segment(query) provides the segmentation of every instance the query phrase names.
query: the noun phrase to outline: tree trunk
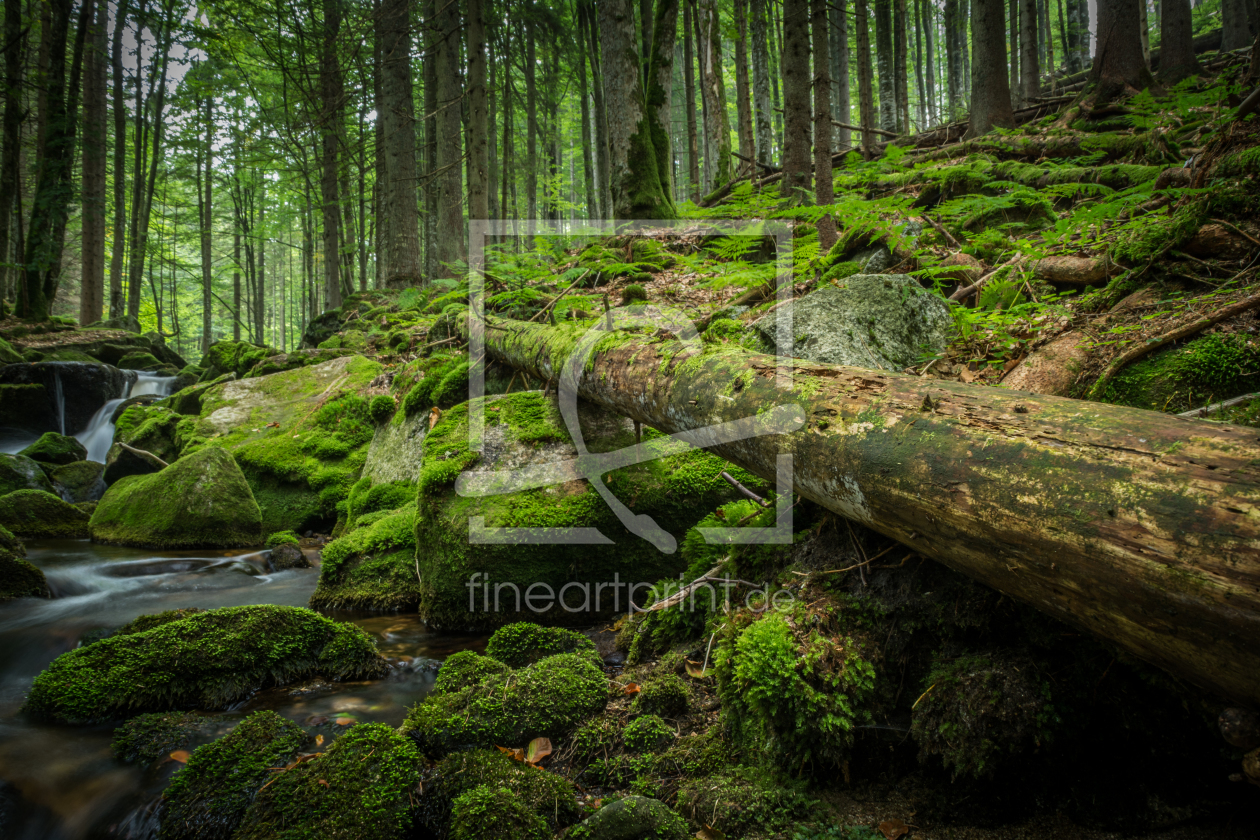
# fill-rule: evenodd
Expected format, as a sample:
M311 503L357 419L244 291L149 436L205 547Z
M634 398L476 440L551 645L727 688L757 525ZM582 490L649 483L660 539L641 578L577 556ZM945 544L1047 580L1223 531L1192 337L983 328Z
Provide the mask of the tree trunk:
M1187 77L1201 72L1193 47L1193 32L1190 0L1163 0L1160 18L1161 40L1159 62L1159 79L1164 84L1173 85Z
M1260 530L1250 512L1260 506L1260 450L1253 429L1181 418L1148 411L877 371L795 362L791 377L776 376L776 358L727 348L707 351L626 335L576 363L577 396L668 434L691 433L687 439L772 482L781 455L791 453L793 491L1033 607L1113 642L1140 658L1235 702L1260 703ZM498 321L503 328L485 331L487 354L542 381L557 381L573 339L570 332L520 322ZM744 420L749 437L722 444L707 430L712 424ZM782 434L769 433L766 410L776 406ZM763 417L761 429L744 418ZM460 492L478 490L470 481Z
M340 0L322 0L324 13L319 72L321 116L320 134L321 138L321 192L325 301L329 308L339 308L343 302L341 279L341 236L338 147L339 125L343 117L342 79L337 52L337 41L340 33L342 9Z
M782 64L784 115L784 139L783 176L780 186L780 194L792 203L809 203L812 167L810 157L811 122L810 101L810 10L808 0L783 0L783 37Z
M255 229L257 237L256 251L257 255L257 268L255 282L255 294L253 298L253 311L254 333L257 343L266 344L265 322L266 302L266 247L267 241L264 228L266 205L266 180L260 178L258 189L258 217ZM341 288L344 294L344 280Z
M875 24L875 44L879 99L879 127L886 131L897 131L897 107L894 63L892 8L893 0L873 0Z
M910 0L913 4L915 37L914 44L914 56L913 61L915 69L916 90L918 99L919 131L925 130L929 126L928 101L926 93L922 34L923 28L921 13L921 5L919 0Z
M910 133L908 78L907 74L908 52L906 0L894 0L893 11L894 61L894 87L896 104L897 124L896 130L900 133Z
M928 110L928 124L935 125L938 121L936 91L936 74L935 33L936 29L935 20L935 6L929 3L929 0L921 0L925 51L925 75Z
M1026 105L1034 104L1035 99L1040 93L1040 70L1038 48L1037 0L1021 0L1020 23L1021 27L1020 46L1021 70L1020 74L1022 90L1019 98Z
M585 198L588 219L594 220L599 218L599 212L595 189L594 170L591 151L596 142L591 121L588 83L587 62L583 57L585 37L584 32L584 17L580 12L577 16L579 31L577 42L579 89L581 101L581 136ZM493 72L494 62L491 66Z
M1106 102L1123 94L1135 94L1153 86L1154 82L1143 56L1138 29L1137 0L1099 0L1098 13L1098 39L1097 54L1089 80L1096 84L1095 105Z
M831 40L831 59L833 88L832 103L833 116L839 123L852 124L849 84L849 68L848 17L847 0L832 0L829 12ZM840 150L851 146L850 129L840 126L833 126L833 133L836 145Z
M874 102L869 31L869 16L867 8L867 0L854 0L854 22L856 38L859 106L859 123L862 129L861 144L864 155L869 159L875 142L873 130L875 126Z
M760 163L771 164L773 160L774 139L773 128L773 115L770 90L771 80L767 34L767 0L751 0L751 16L753 94L757 159Z
M1004 10L1003 0L973 0L971 21L973 38L972 91L970 118L967 138L976 137L987 133L994 127L1012 128L1016 125L1011 102L1006 57Z
M751 107L747 41L748 37L748 12L749 0L735 0L734 9L736 23L735 60L737 95L737 122L740 154L745 158L755 158L755 141Z
M696 116L696 108L695 67L693 55L693 36L694 27L691 11L693 3L689 0L683 0L684 16L684 88L686 103L685 110L687 130L687 157L688 161L689 195L693 202L700 202L701 183L699 167L699 147ZM759 141L758 154L761 155L761 146Z
M828 205L834 202L834 189L832 167L831 87L829 45L830 37L830 25L828 17L828 0L811 0L811 27L813 42L813 60L814 124L813 128L814 154L815 202L820 205ZM827 252L837 239L836 225L832 217L828 214L817 221L818 240L820 251Z
M611 178L611 162L609 140L609 122L606 100L604 94L604 75L596 11L589 5L579 5L579 13L584 13L586 21L587 53L592 71L593 94L595 109L595 123L597 138L597 163L599 175L601 215L606 219L614 219Z
M242 296L240 267L241 261L241 237L239 227L234 224L233 238L233 340L239 342L241 338L241 300ZM310 249L309 226L304 226L304 234L307 238L305 244Z
M81 203L82 207L82 252L79 324L83 326L101 320L104 300L107 152L107 130L108 6L103 1L96 9L85 48L83 93L84 103ZM7 251L7 227L4 237L6 247L0 249L0 255Z
M705 123L708 152L712 159L710 191L720 188L732 179L730 128L726 108L726 99L723 76L720 21L717 6L717 0L699 0L697 5L701 37L699 43L702 93L706 107L706 118Z
M424 116L423 152L425 175L423 182L424 216L423 225L425 276L430 278L438 276L437 247L436 243L439 185L437 171L437 96L436 63L433 57L438 39L435 18L436 0L425 0L424 15L427 40L423 65L424 97Z
M1018 99L1021 90L1020 71L1020 6L1021 0L1009 0L1008 12L1009 22L1009 61L1010 67L1009 88L1013 97L1013 103L1022 106L1023 102Z
M962 62L958 36L959 22L958 0L944 0L944 25L946 37L947 92L947 121L951 122L959 117L962 110Z
M677 216L673 198L672 146L671 141L673 71L678 15L678 0L659 0L656 6L656 14L651 41L652 45L645 98L653 148L655 152L659 181L670 218Z
M436 68L436 109L438 205L436 232L437 258L442 267L438 270L441 277L457 277L456 265L467 259L463 212L463 130L460 101L463 94L459 66L461 31L458 3L438 1L439 7L435 20L437 42L434 57Z
M613 214L615 219L659 219L672 217L671 205L661 183L641 81L635 44L634 17L630 0L611 0L598 6L605 102L608 113L608 136L611 174L610 179Z
M416 137L411 58L411 0L383 0L377 19L376 35L381 55L379 71L381 94L381 106L377 121L383 143L376 153L382 164L383 181L379 186L384 210L378 223L384 252L377 255L382 264L380 274L386 288L402 288L422 285L425 280L421 259L417 194Z
M489 220L489 183L487 91L486 82L487 77L484 10L483 0L467 0L468 104L468 141L469 149L468 220Z
M5 76L2 151L0 155L0 263L21 262L20 248L10 246L10 225L15 216L15 205L19 191L19 174L23 109L20 95L22 83L22 56L26 39L22 25L22 0L5 0ZM6 301L22 280L18 271L8 265L0 266L0 302Z
M1252 40L1248 17L1248 12L1246 0L1221 0L1222 39L1220 51L1225 52L1250 46Z
M525 25L525 71L524 75L526 90L526 180L527 216L531 221L538 218L537 146L538 130L537 112L536 55L536 24L527 18Z
M214 128L214 96L206 97L205 110L205 138L204 157L199 153L199 173L204 173L204 183L199 179L197 185L198 199L202 292L202 333L201 350L205 353L213 342L212 329L213 320L212 279L213 258L212 251L213 209L213 155L215 135Z

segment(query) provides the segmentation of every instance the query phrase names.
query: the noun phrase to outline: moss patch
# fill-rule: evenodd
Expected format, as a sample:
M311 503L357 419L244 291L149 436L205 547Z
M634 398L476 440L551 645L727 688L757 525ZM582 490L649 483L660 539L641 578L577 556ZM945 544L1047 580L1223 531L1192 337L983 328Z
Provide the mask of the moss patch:
M44 464L63 465L84 460L88 454L85 448L76 438L52 432L45 432L36 442L21 450L18 454Z
M194 736L208 726L210 719L196 712L159 712L138 715L115 730L112 751L115 757L124 762L137 762L148 764L167 756L173 751L187 747Z
M414 504L408 504L400 510L385 514L376 521L361 526L328 544L323 551L319 581L309 603L315 608L414 609L420 602L421 592L415 564Z
M90 517L77 507L48 492L40 490L20 490L0 497L0 525L19 537L29 539L70 539L88 537L88 524Z
M519 622L497 629L487 643L486 655L514 668L524 667L546 657L564 653L576 653L594 656L592 661L599 662L595 644L583 634L562 628L544 627L528 622Z

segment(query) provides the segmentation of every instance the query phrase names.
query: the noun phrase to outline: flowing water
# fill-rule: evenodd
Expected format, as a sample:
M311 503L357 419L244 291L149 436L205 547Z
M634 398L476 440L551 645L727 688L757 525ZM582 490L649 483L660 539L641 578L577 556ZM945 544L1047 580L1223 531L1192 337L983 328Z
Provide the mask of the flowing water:
M153 838L157 827L153 808L167 780L181 765L170 760L149 768L122 764L109 753L115 723L96 727L45 726L26 719L19 710L33 678L56 656L77 646L86 633L116 627L142 614L184 607L209 608L257 604L305 606L315 585L318 569L267 572L266 552L158 552L93 544L87 541L31 541L27 558L46 573L54 599L21 599L0 605L0 838L73 840L101 837ZM386 679L346 684L313 683L264 690L217 717L217 726L202 739L210 740L250 712L269 707L315 734L335 735L347 719L401 724L408 708L424 696L433 684L436 662L457 650L484 647L484 638L443 636L429 633L416 616L329 613L357 624L373 635L393 667Z
M162 376L140 372L128 391L121 397L108 401L97 411L83 430L74 435L87 448L87 459L104 463L113 440L115 426L113 415L116 410L125 400L142 395L168 396L176 377Z

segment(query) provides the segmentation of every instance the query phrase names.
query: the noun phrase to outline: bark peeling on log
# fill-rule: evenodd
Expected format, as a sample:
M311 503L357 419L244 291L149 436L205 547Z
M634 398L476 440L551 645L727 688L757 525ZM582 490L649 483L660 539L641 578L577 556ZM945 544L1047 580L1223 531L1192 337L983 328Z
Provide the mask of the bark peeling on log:
M1166 670L1226 697L1260 703L1260 438L1254 430L1121 407L860 369L795 362L789 390L778 388L775 358L720 345L699 352L663 336L613 333L600 341L579 382L579 396L667 433L698 429L794 402L805 410L806 426L797 432L715 446L713 452L773 482L777 454L793 452L796 492L1015 598L1108 639ZM544 327L503 320L485 335L489 354L540 379L552 381L582 332L574 326Z

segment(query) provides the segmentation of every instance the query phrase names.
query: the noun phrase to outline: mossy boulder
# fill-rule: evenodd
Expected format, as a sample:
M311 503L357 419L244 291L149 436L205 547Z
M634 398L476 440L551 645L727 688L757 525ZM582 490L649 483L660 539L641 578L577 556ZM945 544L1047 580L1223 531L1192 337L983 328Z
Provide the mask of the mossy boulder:
M381 484L393 482L408 482L414 485L419 477L423 460L423 439L429 428L429 414L415 412L409 415L404 411L395 411L388 422L378 425L367 453L362 477L370 479L373 484Z
M49 591L43 572L25 559L25 546L10 532L0 525L0 602L22 597L48 597Z
M242 341L220 340L211 345L198 365L206 372L213 371L216 377L225 373L233 373L239 378L244 376L257 364L270 357L284 355L282 350L262 345L257 345Z
M0 366L0 427L10 427L40 434L48 430L61 428L70 433L86 428L94 415L108 401L124 396L136 374L117 369L109 364L74 362L41 362L32 364ZM61 397L60 404L53 396L59 393ZM26 386L15 388L6 388L2 386Z
M117 418L114 439L106 457L105 482L110 485L127 476L152 474L163 469L162 463L170 464L177 460L192 434L192 427L196 421L183 417L168 407L137 403L126 407Z
M22 363L24 360L22 356L9 342L0 337L0 365L15 364Z
M168 756L171 752L188 747L196 735L205 730L212 724L212 719L195 712L183 712L169 711L143 714L129 720L115 730L112 751L115 757L127 763L139 762L146 765Z
M423 761L411 742L383 723L359 724L335 741L326 752L283 773L259 792L232 840L321 840L325 838L370 838L374 840L400 840L408 835Z
M388 668L370 636L353 625L333 621L307 609L267 605L222 608L176 618L141 631L115 635L58 656L34 681L24 708L39 718L64 723L85 723L111 719L140 712L189 708L222 709L249 696L261 687L286 684L315 676L333 680L380 678Z
M230 840L259 791L276 774L273 768L287 766L308 736L300 727L269 709L253 713L221 738L197 748L188 759L187 766L175 776L164 794L159 835L160 840Z
M548 840L552 835L545 822L522 802L507 788L488 785L481 785L463 794L453 802L449 840L498 840L509 837L515 840Z
M811 814L817 803L805 793L805 784L762 767L736 766L720 773L687 780L680 786L677 796L678 809L695 824L711 826L729 837L783 836Z
M469 402L446 411L424 440L424 460L418 484L416 523L418 573L424 582L420 614L434 626L452 628L491 627L527 618L554 623L590 623L600 616L625 610L626 583L614 590L614 581L653 581L675 576L687 566L676 553L669 554L626 529L596 491L583 479L501 495L458 495L454 481L466 470L474 476L574 460L577 454L554 401L534 391L482 399L486 421L482 453L470 451L468 440ZM695 522L697 511L711 510L732 497L733 491L720 475L730 464L700 450L611 471L604 476L608 488L640 517L651 517L659 530L655 539L676 543ZM611 452L635 444L632 422L581 403L578 410L584 438L591 452ZM482 533L481 529L532 528L555 539L571 528L596 528L610 544L553 544L546 539L537 543L510 537L501 530ZM734 476L747 486L764 487L763 481L739 469ZM476 598L468 585L474 574L480 574Z
M210 447L183 458L157 473L120 479L107 490L91 518L91 535L96 542L156 548L222 548L255 546L264 542L261 514L249 486L231 454L217 447Z
M317 349L315 350L299 350L267 357L256 363L244 374L246 378L263 376L326 362L346 355L348 351L336 349Z
M54 489L48 477L35 461L23 455L0 453L0 496L20 490L39 490L50 493Z
M161 400L158 405L172 410L181 415L194 416L201 414L201 399L204 393L212 387L235 378L235 374L227 373L203 382L194 380L192 384L187 385Z
M373 521L361 524L349 533L334 540L323 548L318 585L309 602L313 608L415 609L421 602L421 587L416 574L415 505L410 503L396 511L382 513Z
M514 668L524 667L544 658L564 653L578 653L592 657L592 661L598 663L599 659L595 643L579 632L557 627L545 627L529 622L519 622L510 625L506 625L496 630L487 643L485 655Z
M436 765L432 774L432 781L426 784L424 797L420 806L420 823L440 837L450 823L452 805L458 798L480 786L505 789L529 811L542 818L548 830L548 837L555 831L575 823L580 817L574 785L563 777L512 759L498 750L476 749L452 753Z
M264 544L266 548L275 548L282 545L292 545L296 546L300 544L300 540L297 534L290 530L286 530L270 534L266 539Z
M684 819L659 800L636 795L632 795L606 805L565 834L565 840L686 840L691 834Z
M78 508L51 493L40 490L20 490L0 497L0 524L19 537L27 539L74 539L89 536L88 524L90 517Z
M604 708L607 696L607 678L590 657L579 654L559 654L512 672L491 666L478 670L470 657L462 657L459 680L446 680L410 711L402 728L430 758L439 758L461 747L524 746L535 737L559 738Z
M637 753L652 753L667 747L674 738L676 733L662 718L652 713L637 718L629 723L622 732L622 740L628 750Z
M60 466L50 473L50 477L61 496L72 503L96 501L102 496L106 488L103 476L105 465L98 462L82 460Z
M169 367L148 352L138 351L129 353L120 359L117 364L120 369L155 372Z
M49 431L45 433L34 443L26 447L18 453L42 464L55 465L63 465L86 459L87 453L86 448L76 438Z

